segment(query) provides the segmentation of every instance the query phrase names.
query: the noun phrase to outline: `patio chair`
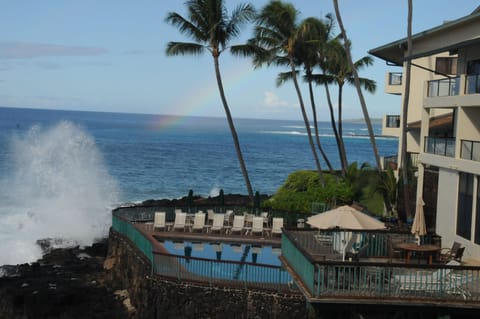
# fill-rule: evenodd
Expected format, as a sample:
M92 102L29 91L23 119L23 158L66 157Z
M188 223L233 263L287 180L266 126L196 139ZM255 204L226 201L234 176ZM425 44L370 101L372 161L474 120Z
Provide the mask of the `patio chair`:
M269 213L267 212L261 212L261 216L263 219L264 228L265 227L269 227Z
M233 233L238 232L241 234L244 229L245 220L245 216L243 215L235 215L234 218L233 225L231 229L232 234Z
M464 249L464 247L460 253L459 251L461 248L461 244L458 242L454 241L451 248L443 248L440 252L440 261L444 261L447 262L451 260L455 260L460 259L460 261L463 255ZM460 256L457 255L461 254L460 255Z
M199 230L201 232L203 231L205 224L205 213L201 212L199 212L195 214L194 223L191 229L191 232L194 232Z
M223 229L224 225L224 215L222 214L216 213L218 214L214 214L213 220L213 224L211 228L210 229L211 232L218 231L220 234Z
M279 217L276 217L272 219L272 227L271 234L272 236L275 235L279 234L280 235L282 234L283 222L284 224L283 218Z
M161 229L165 230L166 228L166 224L165 219L166 213L164 212L155 212L154 219L153 228L154 232L156 229Z
M172 231L181 230L185 230L186 214L187 213L181 212L177 212L175 215L175 219L174 224L172 228Z
M263 235L263 217L255 216L252 220L252 226L251 233L252 235L256 234Z

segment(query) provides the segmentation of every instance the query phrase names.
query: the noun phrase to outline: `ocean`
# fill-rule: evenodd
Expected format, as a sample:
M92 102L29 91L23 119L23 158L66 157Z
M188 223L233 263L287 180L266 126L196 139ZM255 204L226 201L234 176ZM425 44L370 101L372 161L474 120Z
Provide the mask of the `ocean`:
M42 255L35 241L42 238L63 238L82 245L90 244L95 238L105 235L110 224L110 210L119 204L154 199L184 197L191 188L196 195L217 196L221 188L226 193L247 193L225 118L198 117L27 109L0 107L0 248L0 264L14 264L33 261ZM273 194L282 184L290 173L296 170L315 168L303 121L234 119L253 189L263 194ZM349 161L375 163L365 124L345 122L344 127L345 144ZM320 132L322 144L334 167L339 168L339 163L335 142L329 122L320 122ZM398 139L377 136L377 144L381 157L397 153ZM382 132L380 125L374 125L375 134Z

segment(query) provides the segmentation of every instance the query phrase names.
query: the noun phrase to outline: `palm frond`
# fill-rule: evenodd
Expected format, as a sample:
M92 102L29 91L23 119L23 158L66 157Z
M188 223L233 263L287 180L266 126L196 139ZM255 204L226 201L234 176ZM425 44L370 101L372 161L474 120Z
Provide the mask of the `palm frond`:
M282 72L278 74L276 80L276 86L279 87L288 81L292 80L293 78L293 73L291 72ZM298 75L298 70L297 73L296 71L297 75Z
M165 21L173 26L177 27L180 32L181 33L191 37L196 41L202 42L206 41L205 36L198 27L177 13L172 12L167 14Z
M203 45L195 43L175 42L168 42L166 52L167 56L186 55L199 55L203 53L205 49Z

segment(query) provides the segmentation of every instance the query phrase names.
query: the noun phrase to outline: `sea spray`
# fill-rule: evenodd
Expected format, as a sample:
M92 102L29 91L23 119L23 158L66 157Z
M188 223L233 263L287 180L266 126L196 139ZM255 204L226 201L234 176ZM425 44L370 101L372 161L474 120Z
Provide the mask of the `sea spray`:
M13 168L1 182L0 225L0 264L15 264L34 261L41 256L41 250L36 243L37 239L52 238L60 238L69 243L88 245L98 238L106 235L110 222L110 209L117 201L117 186L115 181L108 173L101 154L97 148L94 140L80 127L70 122L64 121L45 129L38 126L32 127L25 135L12 137L10 149L7 153L8 166Z

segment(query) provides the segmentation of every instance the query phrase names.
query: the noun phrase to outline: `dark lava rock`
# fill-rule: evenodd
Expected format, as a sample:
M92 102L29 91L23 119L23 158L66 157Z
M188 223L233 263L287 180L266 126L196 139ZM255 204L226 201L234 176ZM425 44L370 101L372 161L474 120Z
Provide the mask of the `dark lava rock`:
M107 242L103 241L83 249L78 247L65 249L52 249L41 259L34 263L15 266L7 266L9 276L0 278L0 319L6 318L13 319L19 318L26 319L60 318L64 319L77 318L130 318L122 303L104 284L105 273L103 265L107 250Z

